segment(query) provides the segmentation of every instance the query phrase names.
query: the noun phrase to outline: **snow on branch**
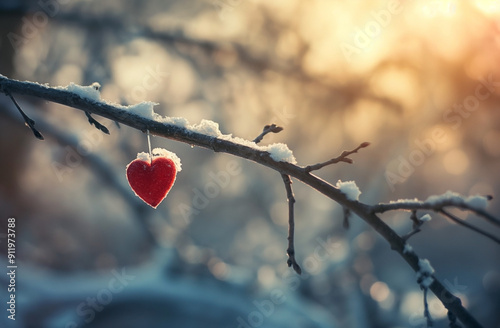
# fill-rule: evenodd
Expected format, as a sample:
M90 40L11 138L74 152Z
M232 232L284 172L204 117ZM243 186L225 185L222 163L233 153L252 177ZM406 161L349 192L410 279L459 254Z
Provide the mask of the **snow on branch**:
M337 188L343 193L344 193L347 198L348 199L354 201L359 201L359 197L361 193L360 189L358 187L354 181L349 181L343 182L339 179L335 187Z
M253 142L257 144L258 143L263 140L264 136L268 134L269 133L278 133L282 131L284 129L281 127L276 125L276 124L272 124L270 125L266 125L263 130L261 134L254 139Z
M434 281L433 275L435 271L427 259L420 259L418 263L419 269L416 274L417 280L424 292L424 316L427 320L427 327L432 327L433 323L430 313L427 298L427 292L429 288Z
M402 199L384 204L373 205L372 208L373 213L383 213L392 210L410 210L415 213L418 210L431 210L441 214L453 221L490 239L500 244L500 238L469 223L457 217L445 209L448 208L456 208L472 212L485 219L493 225L500 226L500 220L489 213L485 210L492 196L482 196L478 195L472 196L463 196L457 193L448 191L442 195L430 196L424 201L420 201L416 199ZM414 226L414 231L409 234L407 238L420 230Z
M385 204L381 203L372 207L375 213L382 213L391 210L398 210L405 209L409 210L414 209L421 209L434 210L438 211L443 208L451 206L466 210L474 211L496 225L500 226L500 220L488 214L485 210L488 204L488 201L492 199L492 196L481 196L479 195L466 197L454 192L448 191L441 195L432 196L428 197L424 202L417 199L402 199Z
M485 211L484 206L487 202L481 198L466 198L449 193L437 198L430 198L423 202L416 200L405 200L387 204L369 205L358 201L360 191L355 184L342 183L337 187L312 174L311 171L339 161L350 163L349 155L369 145L365 142L352 151L344 152L338 157L329 161L306 167L296 165L296 160L291 150L283 143L260 146L255 142L221 133L217 123L206 120L196 125L191 125L183 118L162 117L153 111L154 103L146 102L131 106L124 106L103 101L96 92L89 96L82 93L80 88L76 86L76 92L65 87L55 88L31 82L16 81L0 75L0 93L8 94L13 93L30 96L61 104L93 114L101 116L144 132L148 131L152 134L219 152L227 153L256 162L280 173L282 177L286 176L297 179L341 205L347 213L355 214L369 225L389 243L390 247L398 253L416 273L421 271L420 258L414 250L407 244L405 239L399 235L376 214L391 210L429 210L442 211L445 206L471 210L499 226L500 221ZM433 275L432 282L428 287L440 300L450 313L468 327L482 327L477 321L462 305L460 299L455 296ZM283 177L287 191L290 213L294 213L292 205L295 198L290 196L291 184ZM293 226L289 225L289 242L293 241ZM289 214L291 224L293 221L293 214ZM289 252L289 261L294 253Z

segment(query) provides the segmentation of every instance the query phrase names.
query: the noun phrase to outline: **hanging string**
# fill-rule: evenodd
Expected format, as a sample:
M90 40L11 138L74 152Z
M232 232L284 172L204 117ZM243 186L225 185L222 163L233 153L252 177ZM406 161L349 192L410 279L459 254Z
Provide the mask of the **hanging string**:
M152 164L152 158L153 160L152 156L151 145L150 136L149 129L147 129L147 133L148 147L149 151L150 161Z

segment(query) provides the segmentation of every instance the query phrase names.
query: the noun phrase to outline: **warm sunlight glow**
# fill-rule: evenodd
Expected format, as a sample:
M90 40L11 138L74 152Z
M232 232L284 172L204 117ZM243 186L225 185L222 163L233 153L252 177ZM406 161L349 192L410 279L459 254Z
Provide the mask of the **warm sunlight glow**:
M498 14L500 11L500 2L497 0L475 0L474 3L478 9L485 13L486 14Z
M448 173L456 175L460 175L464 173L468 169L469 165L469 160L467 155L463 150L455 149L450 151L444 156L443 160L443 164L445 168Z

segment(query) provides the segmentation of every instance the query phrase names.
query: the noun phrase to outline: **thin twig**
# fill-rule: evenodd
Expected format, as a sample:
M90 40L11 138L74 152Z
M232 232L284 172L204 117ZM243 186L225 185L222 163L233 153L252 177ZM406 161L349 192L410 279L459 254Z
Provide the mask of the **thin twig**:
M410 219L412 222L412 231L401 237L405 242L412 236L421 231L420 228L423 225L423 221L421 221L417 218L416 214L417 214L416 210L412 210L412 215L411 213Z
M35 123L35 121L28 117L21 108L20 106L15 99L8 90L4 90L4 93L8 96L9 96L12 101L22 116L25 122L26 126L28 126L31 130L36 138L40 140L44 140L44 138L42 134L34 127Z
M284 182L287 195L288 204L289 210L289 217L288 242L288 248L287 250L288 258L287 262L288 266L293 268L295 272L300 275L302 271L300 267L295 258L294 237L294 206L295 200L291 184L292 182L289 175L281 174L282 178Z
M328 165L334 164L340 162L345 162L351 164L353 163L353 160L350 158L348 156L354 153L357 153L359 149L364 148L369 146L371 144L368 142L362 142L358 147L353 150L349 151L343 151L341 155L325 162L307 166L304 169L305 172L308 173L314 170L318 170Z
M458 224L462 225L494 241L499 244L500 244L500 238L497 237L472 225L469 223L461 219L447 211L443 209L440 209L442 210L438 211Z
M87 111L85 111L85 115L86 115L90 124L93 125L99 130L109 135L110 134L108 128L100 123L92 117L90 113Z
M288 244L287 252L288 258L287 263L288 267L292 267L296 273L300 275L302 271L300 267L295 258L294 237L294 207L295 199L292 188L292 182L289 175L281 174L281 176L284 182L287 196L289 215ZM256 143L256 144L263 140L264 136L272 132L277 133L283 130L283 128L273 124L265 126L262 133L252 141Z
M349 217L350 219L350 212L349 208L345 207L343 207L343 228L347 230L350 226Z
M427 320L427 327L432 327L433 325L433 321L430 313L429 308L427 297L428 288L426 287L423 288L424 307L424 316Z
M282 131L284 129L281 127L276 125L276 124L272 124L270 125L266 125L264 128L262 133L253 140L253 142L257 144L258 143L261 141L262 141L263 137L269 133L278 133Z

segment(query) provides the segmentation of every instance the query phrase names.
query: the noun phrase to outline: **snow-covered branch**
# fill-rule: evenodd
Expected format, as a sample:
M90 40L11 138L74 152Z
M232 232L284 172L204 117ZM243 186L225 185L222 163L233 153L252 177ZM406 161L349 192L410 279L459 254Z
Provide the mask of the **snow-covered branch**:
M465 197L453 192L449 191L442 195L428 197L424 202L416 199L402 199L385 204L384 202L373 206L373 213L381 213L392 210L432 210L438 212L447 207L453 207L473 212L487 220L491 223L500 227L500 220L489 213L485 210L492 196L473 196Z
M466 197L450 191L441 195L428 197L425 201L420 201L416 199L402 199L388 203L382 203L372 206L373 213L381 213L392 210L410 210L414 213L418 210L430 210L441 214L458 224L478 233L500 244L500 238L491 233L477 227L457 217L445 209L450 208L456 208L474 213L483 218L493 225L500 227L500 220L489 213L485 210L492 196L478 196L480 195ZM417 226L411 235L419 231Z
M376 214L391 210L416 210L427 209L440 211L445 207L464 208L473 211L486 218L497 225L499 221L484 210L488 198L465 198L455 194L444 197L430 198L424 202L416 201L399 201L389 204L370 205L359 202L360 192L354 182L339 182L335 186L321 179L297 164L292 152L284 144L258 145L254 142L220 133L217 123L204 120L199 124L191 125L183 118L162 117L154 112L152 103L143 103L131 106L125 106L109 103L100 99L100 94L94 88L71 85L67 87L51 87L37 83L16 81L0 75L0 93L8 94L10 93L31 96L65 105L87 113L101 116L142 131L215 151L222 152L250 160L277 171L282 175L299 180L340 204L346 212L357 215L381 235L390 245L411 267L417 273L423 271L420 264L422 260L409 246L404 238L400 236ZM460 299L455 296L430 272L426 277L426 287L435 294L449 311L468 327L482 327L462 305Z

